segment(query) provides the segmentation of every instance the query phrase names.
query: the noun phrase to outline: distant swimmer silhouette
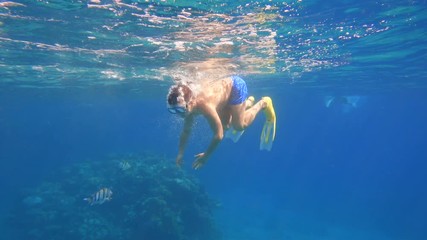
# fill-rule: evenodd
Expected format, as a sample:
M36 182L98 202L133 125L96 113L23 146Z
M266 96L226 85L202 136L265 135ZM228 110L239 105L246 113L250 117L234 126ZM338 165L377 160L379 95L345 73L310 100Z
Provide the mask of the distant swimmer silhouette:
M264 97L256 103L253 96L248 97L247 85L243 79L237 76L232 76L216 81L201 83L200 90L196 91L187 84L180 83L170 87L167 97L168 111L173 114L176 114L184 118L184 125L182 133L180 137L178 154L176 158L177 165L182 166L184 151L191 131L195 116L201 114L207 119L213 132L213 138L205 152L195 155L195 160L192 166L195 170L201 168L212 154L224 136L231 138L236 143L244 131L254 120L260 110L264 110L266 117L266 121L262 131L261 138L260 149L265 150L270 150L274 141L276 128L276 117L272 101L270 97Z
M347 113L353 110L358 107L359 102L361 98L361 96L326 96L324 99L325 107L330 108L334 108L344 113Z
M351 105L352 107L356 107L358 102L360 98L359 96L328 96L326 97L325 98L325 106L328 108L335 105Z

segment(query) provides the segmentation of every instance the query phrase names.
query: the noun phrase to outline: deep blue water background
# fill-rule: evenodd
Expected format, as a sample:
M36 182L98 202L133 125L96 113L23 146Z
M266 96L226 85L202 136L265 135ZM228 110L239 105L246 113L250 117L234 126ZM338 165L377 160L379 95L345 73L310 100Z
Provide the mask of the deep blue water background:
M226 240L244 239L249 240L267 239L278 240L305 239L346 240L427 240L427 90L427 41L426 1L389 0L385 1L314 1L248 1L249 7L236 8L243 1L230 1L223 5L217 1L152 2L123 1L136 4L141 10L116 5L109 9L89 9L84 1L22 1L27 7L0 7L0 191L0 231L7 240L9 226L3 221L13 207L22 202L23 189L35 187L57 170L88 159L101 160L113 154L124 154L148 151L162 155L174 162L182 121L166 111L165 97L172 80L163 74L177 63L220 57L236 60L248 84L249 92L257 98L268 95L273 98L278 118L277 136L271 152L259 151L259 139L264 119L261 113L236 144L225 138L206 166L199 171L190 169L194 154L204 151L210 139L208 125L203 118L198 119L186 152L184 170L198 177L209 195L221 205L215 212L215 219ZM356 108L338 104L327 109L324 100L326 96L361 96ZM209 55L210 46L221 43L221 37L235 41L234 51ZM253 24L261 37L275 32L273 48L265 38L246 38ZM187 52L175 47L174 40L196 42ZM204 40L207 22L222 34ZM265 62L273 64L273 73L255 68ZM194 13L186 18L176 17L183 12ZM242 61L246 58L262 61ZM225 17L236 17L228 22ZM109 5L113 1L100 1ZM179 32L192 34L181 36Z
M341 235L358 239L381 239L371 231L387 239L422 239L426 238L427 192L425 186L427 182L426 169L427 150L425 143L427 115L425 109L426 93L418 90L387 92L363 96L357 107L345 113L340 106L325 108L322 94L299 89L284 88L269 93L275 101L278 123L277 139L271 152L258 151L259 137L263 120L261 115L236 144L227 139L222 142L215 154L203 169L193 173L199 176L208 193L223 205L217 212L219 224L225 232L239 233L251 239L286 239L290 232L300 231L308 240L337 235L330 232L329 228L351 229L356 232ZM144 99L135 95L111 91L86 92L81 90L61 92L19 90L1 95L1 182L3 211L20 201L17 197L21 188L34 186L48 174L61 166L88 159L101 159L108 154L135 152L147 150L163 154L173 161L182 122L167 114L163 96ZM186 170L191 171L192 155L203 150L210 138L201 132L209 129L204 119L199 119L186 155ZM265 93L250 88L250 79L248 79L250 91L259 97Z

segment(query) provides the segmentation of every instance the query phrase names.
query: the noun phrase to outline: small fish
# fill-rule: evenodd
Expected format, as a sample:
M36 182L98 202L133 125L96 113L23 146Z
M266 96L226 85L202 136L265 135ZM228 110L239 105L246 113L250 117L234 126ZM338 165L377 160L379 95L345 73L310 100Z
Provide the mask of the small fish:
M119 168L124 171L125 171L131 168L131 166L129 162L124 160L125 161L121 161L119 164Z
M92 195L92 196L85 198L83 200L88 202L91 205L95 205L99 204L99 205L111 200L113 192L108 188L101 188L100 190L93 194Z

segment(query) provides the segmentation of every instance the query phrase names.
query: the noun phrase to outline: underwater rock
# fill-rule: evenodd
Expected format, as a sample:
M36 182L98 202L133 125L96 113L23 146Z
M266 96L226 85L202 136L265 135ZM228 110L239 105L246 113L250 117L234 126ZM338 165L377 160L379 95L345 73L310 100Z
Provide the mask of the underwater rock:
M55 173L49 180L26 192L24 200L18 204L12 213L10 224L16 231L16 239L110 239L119 240L123 239L194 240L202 239L207 240L220 239L220 234L214 223L212 213L215 208L215 204L208 196L196 179L175 166L174 161L150 154L118 156L100 161L87 161L70 166ZM99 189L101 186L109 186L114 192L114 197L100 205L90 205L82 199L93 193L94 189ZM116 163L126 163L126 170L123 165Z

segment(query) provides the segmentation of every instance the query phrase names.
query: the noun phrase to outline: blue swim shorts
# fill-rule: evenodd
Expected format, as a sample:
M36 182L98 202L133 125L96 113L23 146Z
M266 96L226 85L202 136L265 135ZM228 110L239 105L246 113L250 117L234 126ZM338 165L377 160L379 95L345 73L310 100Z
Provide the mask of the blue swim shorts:
M237 105L242 103L247 99L248 95L247 85L243 79L237 76L232 76L232 87L229 102L230 105Z

